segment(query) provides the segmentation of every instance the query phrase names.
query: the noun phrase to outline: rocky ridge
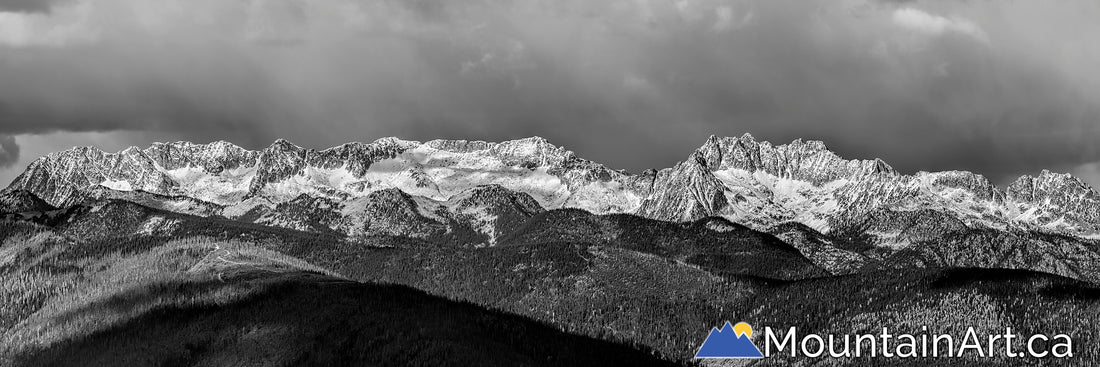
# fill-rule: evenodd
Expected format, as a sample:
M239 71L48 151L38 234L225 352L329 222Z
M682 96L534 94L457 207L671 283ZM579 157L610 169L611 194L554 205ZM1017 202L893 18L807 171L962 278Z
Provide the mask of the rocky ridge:
M830 151L822 142L797 140L780 146L745 135L738 137L712 137L675 167L635 174L612 170L538 137L496 143L458 140L409 141L388 137L369 143L350 143L322 150L306 149L281 139L261 151L247 150L227 142L199 143L156 143L145 149L132 147L113 154L84 146L50 154L33 162L3 193L27 192L58 208L99 197L139 196L152 203L170 197L173 204L158 207L195 214L267 220L269 224L308 227L295 221L293 212L321 208L336 214L319 224L350 234L381 224L363 224L362 211L371 209L370 201L405 202L419 216L438 222L458 221L484 235L513 214L572 207L599 214L626 213L666 221L691 221L715 215L764 231L793 222L832 236L860 234L876 245L898 248L959 227L1065 235L1087 240L1100 238L1100 194L1073 176L1048 172L1022 177L1002 190L980 175L963 171L900 173L881 160L847 160ZM473 201L499 203L514 202L519 193L524 197L503 220L470 208ZM446 220L435 218L438 210L449 213ZM451 210L456 202L462 202L465 209ZM308 206L290 204L308 199Z

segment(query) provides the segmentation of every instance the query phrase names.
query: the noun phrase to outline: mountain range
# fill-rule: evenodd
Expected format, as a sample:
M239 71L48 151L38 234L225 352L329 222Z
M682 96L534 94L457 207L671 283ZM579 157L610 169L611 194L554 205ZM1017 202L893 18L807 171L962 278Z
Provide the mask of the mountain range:
M399 285L398 293L425 292L467 327L483 331L499 319L445 302L456 302L530 319L503 318L518 331L550 325L560 333L538 331L540 342L568 349L581 344L612 348L648 364L644 351L670 362L689 363L710 329L729 319L822 332L862 332L885 326L901 330L921 323L948 329L1031 330L1042 325L1078 334L1081 357L1100 358L1100 334L1080 321L1100 317L1100 194L1075 177L1047 172L1019 178L1002 190L980 175L964 171L900 173L881 160L845 160L815 140L777 146L745 137L713 137L673 167L634 174L607 168L538 137L502 142L435 140L424 143L388 138L313 151L281 139L263 150L248 150L229 143L162 143L110 153L83 146L38 158L0 194L0 277L11 280L0 287L0 362L32 365L79 356L112 364L95 346L141 342L124 336L128 331L183 326L256 307L247 296L278 303L283 290L296 297L331 294L343 304L317 306L329 329L377 284ZM244 327L266 331L257 335L232 326L185 336L200 349L164 352L165 360L202 364L209 358L227 358L248 345L284 345L292 335L321 335L331 332L296 324L290 333L273 316ZM547 349L520 349L509 360L546 358ZM432 341L451 351L467 348L446 338ZM166 308L186 310L187 320L157 310ZM288 305L273 312L301 313L301 307ZM364 344L389 346L403 336ZM592 361L598 351L568 357ZM178 344L174 339L157 340L165 348ZM258 283L277 291L254 293ZM989 360L992 365L1012 365L1013 360ZM150 338L168 338L155 329ZM335 346L324 353L347 353ZM428 358L418 365L439 364Z
M520 213L575 207L596 214L626 213L663 221L691 221L716 215L763 232L788 223L799 223L823 234L863 235L876 246L905 247L915 239L900 232L907 226L941 216L969 228L1056 234L1088 240L1100 239L1100 194L1074 176L1044 171L1037 176L1022 176L1002 190L980 175L963 171L899 173L881 160L847 160L828 150L822 142L797 140L783 146L757 141L748 134L738 138L712 137L675 167L632 174L607 168L537 137L496 143L454 140L416 142L384 137L371 143L351 143L323 150L304 149L282 139L259 151L247 150L223 141L208 144L158 143L144 149L133 147L113 154L84 146L38 158L4 192L4 205L22 205L19 192L26 191L55 207L67 207L90 199L146 197L168 210L238 219L301 229L321 225L351 236L387 228L363 228L356 219L382 196L404 202L425 220L440 222L458 218L492 241L501 218L493 212L511 202ZM314 212L312 218L327 218L316 224L279 208L291 207ZM507 201L470 198L511 197Z

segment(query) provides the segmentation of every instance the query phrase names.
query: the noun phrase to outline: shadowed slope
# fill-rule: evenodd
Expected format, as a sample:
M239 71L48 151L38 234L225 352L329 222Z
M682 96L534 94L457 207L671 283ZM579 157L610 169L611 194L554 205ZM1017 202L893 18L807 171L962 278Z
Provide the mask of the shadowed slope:
M695 265L719 275L747 275L778 279L801 279L830 275L825 270L815 265L794 247L769 234L756 231L720 218L706 218L691 222L679 223L659 221L627 214L596 215L580 210L567 209L551 211L537 215L515 231L505 236L501 243L507 245L523 245L562 241L567 241L614 247L656 255Z
M22 350L14 354L14 366L78 365L83 366L183 366L190 365L219 366L262 365L266 366L339 365L404 366L445 366L666 365L649 355L618 344L567 334L531 320L435 297L404 286L363 284L310 273L264 273L238 277L225 283L214 281L150 285L66 312L49 321L62 324L105 312L123 313L136 309L142 309L112 325L102 325L83 334L50 343L39 349ZM154 307L140 307L151 302Z

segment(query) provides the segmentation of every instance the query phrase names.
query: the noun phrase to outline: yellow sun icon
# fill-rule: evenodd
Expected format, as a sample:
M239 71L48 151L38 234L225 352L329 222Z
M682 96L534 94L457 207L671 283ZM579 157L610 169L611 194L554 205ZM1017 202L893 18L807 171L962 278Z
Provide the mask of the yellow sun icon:
M733 329L738 336L744 335L750 337L751 337L753 332L752 327L748 324L744 322L740 322L734 325Z

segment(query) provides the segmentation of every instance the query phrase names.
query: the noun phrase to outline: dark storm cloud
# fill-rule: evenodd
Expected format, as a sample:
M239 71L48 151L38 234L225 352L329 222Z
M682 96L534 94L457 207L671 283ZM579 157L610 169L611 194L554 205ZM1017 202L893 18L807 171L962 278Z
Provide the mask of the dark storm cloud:
M1098 5L1090 0L1055 2L743 1L586 0L448 1L257 0L245 1L98 0L55 8L49 17L0 18L0 84L20 87L0 89L0 134L46 133L53 131L142 131L199 140L226 138L254 147L278 137L317 147L393 135L414 139L459 138L498 140L538 134L612 166L636 170L667 166L683 158L709 135L739 135L745 132L780 144L799 137L822 139L845 156L862 158L881 157L902 170L970 169L999 180L1044 168L1085 172L1100 156L1093 142L1100 138L1098 104L1100 96Z
M18 158L20 149L13 136L5 135L0 135L0 168L7 168L16 162Z
M72 63L73 54L62 50L37 50L33 64L9 66L19 72L0 72L0 84L20 87L0 89L0 134L44 134L61 131L72 132L125 131L158 131L183 134L196 139L233 139L246 144L278 138L277 133L260 127L282 120L277 106L279 89L271 85L266 77L257 73L257 68L228 50L221 51L215 59L203 55L211 50L203 48L199 57L190 57L187 50L175 49L168 55L152 53L110 52L81 59L79 65ZM189 70L188 75L180 75L180 70Z
M49 12L53 5L64 1L66 0L0 0L0 11L15 12Z

